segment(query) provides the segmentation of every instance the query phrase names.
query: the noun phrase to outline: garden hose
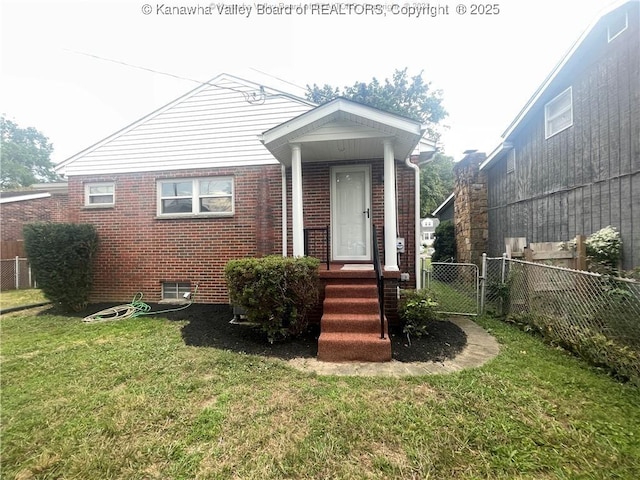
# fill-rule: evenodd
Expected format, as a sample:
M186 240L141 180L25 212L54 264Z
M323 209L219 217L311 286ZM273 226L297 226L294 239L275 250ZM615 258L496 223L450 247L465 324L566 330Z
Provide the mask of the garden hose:
M130 303L107 308L84 318L82 322L89 323L113 320L120 320L138 317L148 315L155 315L163 313L178 311L188 308L193 303L198 290L198 284L196 284L193 295L188 295L189 302L185 305L179 307L157 311L151 311L151 306L142 301L143 296L142 292L136 293Z

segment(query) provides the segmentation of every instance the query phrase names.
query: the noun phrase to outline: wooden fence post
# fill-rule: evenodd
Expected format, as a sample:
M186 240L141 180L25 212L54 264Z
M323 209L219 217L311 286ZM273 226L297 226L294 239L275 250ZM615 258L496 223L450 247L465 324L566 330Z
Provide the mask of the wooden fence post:
M580 270L587 270L586 261L586 250L585 235L576 235L576 254L575 269Z

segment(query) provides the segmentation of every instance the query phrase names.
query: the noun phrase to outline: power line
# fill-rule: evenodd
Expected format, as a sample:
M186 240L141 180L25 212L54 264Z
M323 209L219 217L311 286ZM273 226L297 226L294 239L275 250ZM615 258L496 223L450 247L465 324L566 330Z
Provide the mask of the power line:
M63 50L76 54L85 56L99 60L113 63L128 67L137 69L149 72L195 83L201 86L207 85L217 88L230 90L243 95L248 103L255 104L263 104L267 96L262 86L258 92L247 92L231 87L219 85L190 78L138 65L131 64L126 62L105 57L94 54L68 49Z

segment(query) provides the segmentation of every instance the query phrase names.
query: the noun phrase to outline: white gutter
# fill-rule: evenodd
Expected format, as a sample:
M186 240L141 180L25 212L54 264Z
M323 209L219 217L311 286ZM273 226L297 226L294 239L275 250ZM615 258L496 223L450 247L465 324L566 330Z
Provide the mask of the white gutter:
M414 261L415 267L416 289L417 290L421 288L420 253L420 235L421 231L420 214L420 168L411 162L411 158L410 156L405 159L405 164L414 170L414 179L415 188L414 207L415 219L414 234L415 256Z
M1 198L0 199L0 204L17 202L31 200L51 197L51 194L47 192L48 193L38 193L23 195L19 195Z
M287 187L286 172L286 168L282 163L281 168L281 172L282 178L281 182L282 186L282 256L285 257L287 256L288 245L287 240L287 231L288 227L287 220Z

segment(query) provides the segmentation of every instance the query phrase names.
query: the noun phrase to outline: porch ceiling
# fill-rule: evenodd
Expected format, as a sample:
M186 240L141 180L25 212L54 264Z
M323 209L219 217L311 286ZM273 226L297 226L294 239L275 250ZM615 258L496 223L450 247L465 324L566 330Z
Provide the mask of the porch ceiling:
M395 158L402 159L408 157L415 148L424 132L422 125L418 122L341 98L339 98L310 111L263 133L260 140L279 162L287 166L291 166L291 144L300 144L302 163L310 162L382 158L384 154L383 149L383 141L390 138L393 142Z

